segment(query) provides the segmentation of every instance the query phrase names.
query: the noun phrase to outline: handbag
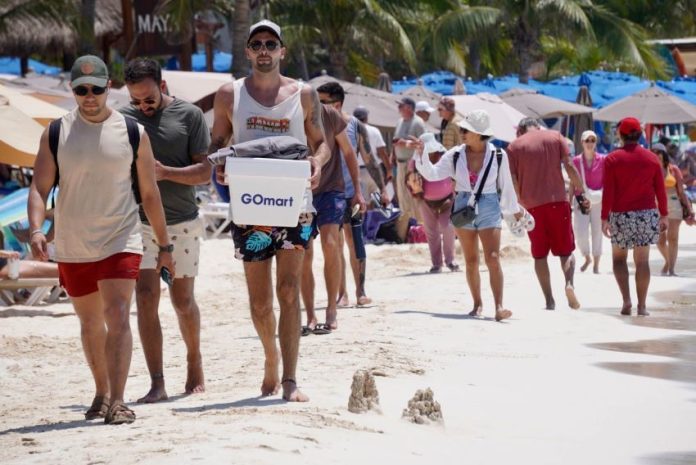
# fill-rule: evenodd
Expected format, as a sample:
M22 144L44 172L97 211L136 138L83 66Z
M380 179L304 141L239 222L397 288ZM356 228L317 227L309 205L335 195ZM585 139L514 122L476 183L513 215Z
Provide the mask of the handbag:
M584 160L582 157L585 155L581 155L580 164L581 177L586 198L590 201L591 205L596 205L601 204L602 200L602 190L597 190L589 189L586 182L584 166Z
M482 177L479 180L478 188L473 198L473 203L471 196L467 205L455 210L456 202L453 202L452 210L450 215L450 219L454 227L462 228L473 223L476 217L476 205L482 193L483 188L489 173L492 163L493 157L491 156ZM456 172L456 165L460 154L458 151L454 156L454 160L455 174Z
M421 175L416 171L409 171L406 175L405 181L407 188L412 196L419 198L423 196L423 179Z

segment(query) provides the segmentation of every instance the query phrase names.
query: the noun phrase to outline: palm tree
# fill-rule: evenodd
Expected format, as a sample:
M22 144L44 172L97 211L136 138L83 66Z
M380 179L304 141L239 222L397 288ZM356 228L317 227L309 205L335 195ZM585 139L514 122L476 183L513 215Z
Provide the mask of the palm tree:
M233 49L232 74L237 78L246 76L248 68L245 57L245 50L247 37L251 23L250 17L251 9L249 0L235 0L232 45Z
M395 58L404 60L408 67L415 68L416 55L407 33L397 19L383 5L388 1L366 0L270 0L271 13L282 25L284 29L285 41L298 50L302 50L307 43L320 43L328 55L330 74L342 79L346 76L352 49L362 53L372 45L380 48L381 54L388 54Z
M93 54L95 50L95 26L96 4L96 0L81 0L80 6L79 25L78 29L79 33L79 38L78 55Z

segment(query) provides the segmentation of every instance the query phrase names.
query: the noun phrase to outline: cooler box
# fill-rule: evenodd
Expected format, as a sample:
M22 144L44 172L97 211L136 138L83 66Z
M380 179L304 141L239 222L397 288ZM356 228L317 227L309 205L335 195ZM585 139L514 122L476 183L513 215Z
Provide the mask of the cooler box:
M230 198L230 217L235 224L292 227L297 226L305 192L308 187L311 170L309 160L285 160L261 158L238 158L228 157L225 166L225 178L229 186Z

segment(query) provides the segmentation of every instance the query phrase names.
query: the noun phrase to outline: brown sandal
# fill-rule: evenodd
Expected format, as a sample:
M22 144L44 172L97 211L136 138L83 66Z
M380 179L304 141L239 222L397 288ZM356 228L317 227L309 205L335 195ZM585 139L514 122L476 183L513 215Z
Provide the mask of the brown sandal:
M95 396L91 405L89 409L84 414L86 420L91 420L99 418L104 418L108 411L110 406L108 397L102 396Z
M118 402L110 406L104 418L104 423L112 425L125 424L123 423L129 424L134 422L136 418L135 412L129 409L124 403Z

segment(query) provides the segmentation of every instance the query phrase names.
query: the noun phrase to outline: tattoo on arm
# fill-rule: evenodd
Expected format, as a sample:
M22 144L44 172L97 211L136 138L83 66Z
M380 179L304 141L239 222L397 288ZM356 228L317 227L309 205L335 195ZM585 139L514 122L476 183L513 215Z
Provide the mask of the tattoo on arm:
M222 148L226 145L226 139L222 137L214 137L211 141L208 151L209 154L215 153L218 150Z
M311 107L312 111L311 116L311 123L314 127L318 129L323 133L323 126L321 116L322 107L317 92L313 89L311 93L311 97L312 103Z
M375 182L380 191L384 188L384 182L382 174L382 170L378 166L373 157L369 162L365 159L365 166L368 172Z

